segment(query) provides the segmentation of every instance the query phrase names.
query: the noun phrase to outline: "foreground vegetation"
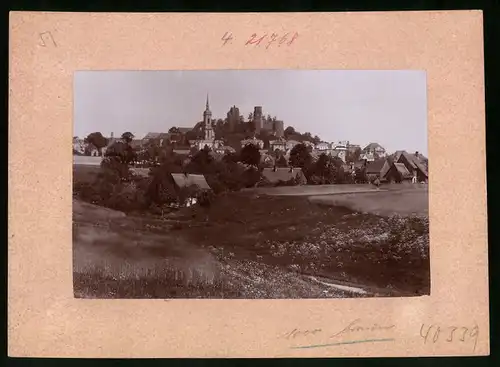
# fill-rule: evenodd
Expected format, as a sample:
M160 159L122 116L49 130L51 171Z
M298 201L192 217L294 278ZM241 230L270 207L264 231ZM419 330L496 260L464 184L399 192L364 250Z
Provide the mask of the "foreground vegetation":
M77 258L74 277L76 295L83 297L138 298L191 298L195 297L234 298L300 298L407 295L421 295L430 293L428 217L383 217L371 214L360 214L343 207L322 207L312 203L303 197L256 197L247 193L230 193L223 196L209 208L197 207L187 208L163 220L124 217L106 220L107 227L96 229L92 224L105 222L93 214L84 220L80 217L74 227L85 225L95 239L86 243L79 236L80 229L75 228L75 247L91 251L100 249L99 244L106 243L106 252L99 255L99 261L79 267ZM328 283L361 286L369 292L364 294L332 288Z

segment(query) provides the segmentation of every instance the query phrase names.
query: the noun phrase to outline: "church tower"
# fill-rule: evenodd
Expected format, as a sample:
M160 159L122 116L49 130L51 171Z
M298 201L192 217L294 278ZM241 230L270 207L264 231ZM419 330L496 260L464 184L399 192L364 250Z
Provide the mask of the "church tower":
M204 140L214 140L215 136L214 137L214 132L212 126L212 114L209 107L209 98L207 93L206 108L203 114L203 124Z

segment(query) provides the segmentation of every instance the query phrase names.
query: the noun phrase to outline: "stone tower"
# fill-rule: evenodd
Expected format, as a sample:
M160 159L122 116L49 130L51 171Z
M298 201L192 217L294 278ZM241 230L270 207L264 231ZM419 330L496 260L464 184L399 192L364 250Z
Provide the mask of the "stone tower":
M206 108L203 114L203 126L204 140L214 140L214 132L212 126L212 114L209 107L209 98L207 93Z
M261 131L263 125L262 108L261 106L256 106L254 107L253 120L255 128L255 132L258 133Z
M232 106L227 114L227 119L230 129L231 132L235 131L236 124L237 125L240 121L240 114L239 109L235 106Z

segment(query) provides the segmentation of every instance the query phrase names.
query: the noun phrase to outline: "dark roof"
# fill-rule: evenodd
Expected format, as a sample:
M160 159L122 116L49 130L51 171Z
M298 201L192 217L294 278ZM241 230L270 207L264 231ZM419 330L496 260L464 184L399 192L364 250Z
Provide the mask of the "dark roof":
M365 162L364 160L358 160L358 161L354 163L354 167L356 168L360 168L364 166Z
M384 159L379 159L368 163L366 169L366 173L380 173L386 162L386 160Z
M179 187L187 187L193 185L197 185L200 189L204 189L207 190L211 189L203 175L195 174L188 174L186 175L182 173L177 174L173 172L172 177L176 185Z
M273 183L277 182L282 181L286 182L293 178L295 178L299 175L302 174L302 170L299 168L294 168L292 173L289 168L276 168L275 172L273 168L263 168L262 174L267 180Z
M418 157L413 154L409 154L408 152L404 151L400 151L396 152L396 159L399 161L400 156L404 156L405 158L413 168L417 168L426 176L428 176L427 170L426 168Z
M394 165L399 173L400 173L403 178L408 178L412 176L410 172L407 170L406 166L402 163L394 163Z
M380 144L376 143L372 143L368 144L364 149L365 151L367 150L371 150L379 148L384 149Z
M180 127L178 128L180 132L184 134L191 131L194 128L190 127Z
M145 135L144 139L157 139L160 135L161 133L154 132L150 132Z

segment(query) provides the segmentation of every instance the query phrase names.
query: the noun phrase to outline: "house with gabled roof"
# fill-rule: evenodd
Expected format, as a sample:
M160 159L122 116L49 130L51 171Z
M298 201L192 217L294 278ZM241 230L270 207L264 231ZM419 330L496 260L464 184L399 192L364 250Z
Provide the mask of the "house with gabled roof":
M390 164L391 162L387 159L381 158L370 162L367 162L366 167L366 171L365 171L368 177L373 177L373 179L378 178L382 180L385 175L390 168Z
M199 174L177 173L172 173L171 176L173 180L175 190L178 196L178 201L169 205L175 208L184 207L188 207L193 205L197 203L198 197L194 196L187 197L182 203L179 193L183 188L187 188L192 186L196 186L199 190L207 192L212 190L206 180L204 175Z
M385 174L383 178L386 181L399 183L412 181L413 175L406 167L403 163L392 163L389 169Z
M410 154L405 151L397 151L395 157L395 162L404 164L406 168L418 182L427 182L428 178L428 174L426 166L422 162L419 158L418 155L414 155Z
M370 154L374 156L382 157L386 156L386 150L378 143L372 142L365 147L362 152L368 154Z

